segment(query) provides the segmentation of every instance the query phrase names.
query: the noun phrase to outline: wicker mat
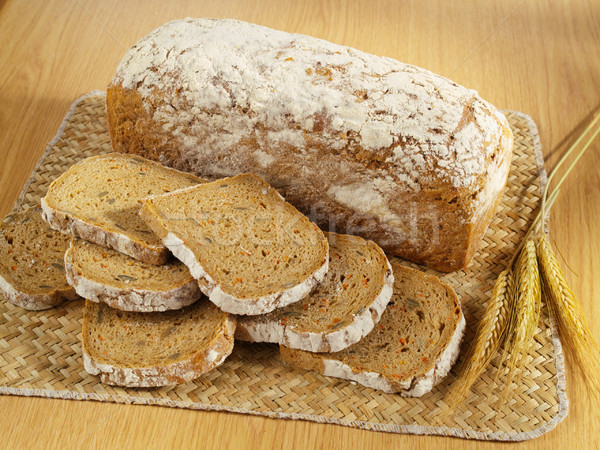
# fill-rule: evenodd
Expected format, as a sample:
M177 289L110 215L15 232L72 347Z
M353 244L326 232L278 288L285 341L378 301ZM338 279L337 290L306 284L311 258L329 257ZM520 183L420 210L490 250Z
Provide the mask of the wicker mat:
M280 418L310 420L385 432L446 435L489 440L523 440L536 437L552 429L566 416L568 409L561 346L545 307L522 379L507 402L497 402L502 387L494 384L496 360L474 386L468 398L443 425L434 420L434 414L445 408L444 397L455 375L454 371L431 392L420 398L406 398L369 389L356 384L290 368L282 363L276 345L237 343L232 354L222 366L193 382L181 386L153 389L126 389L104 385L84 370L79 339L82 319L81 302L72 302L57 308L40 312L28 312L1 300L0 305L0 393L7 394L159 405L194 409L228 411ZM535 123L526 114L506 112L515 136L514 158L510 177L500 209L487 233L478 253L467 270L440 276L454 287L463 303L468 326L464 342L470 342L484 309L495 279L524 233L536 210L545 175ZM104 93L93 92L77 100L36 168L17 203L16 210L38 205L50 182L82 158L111 151L107 130Z

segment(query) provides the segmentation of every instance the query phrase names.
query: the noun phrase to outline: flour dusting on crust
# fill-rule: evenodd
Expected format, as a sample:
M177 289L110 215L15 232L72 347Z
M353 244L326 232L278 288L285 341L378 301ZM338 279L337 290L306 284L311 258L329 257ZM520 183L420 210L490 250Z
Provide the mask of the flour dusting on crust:
M429 71L388 58L384 58L307 36L288 33L234 20L187 19L170 22L153 31L128 51L118 68L113 84L121 83L125 89L137 89L143 98L150 97L157 89L165 94L165 103L154 110L154 118L189 148L181 152L199 151L193 123L198 120L210 132L203 132L206 149L216 145L224 154L255 132L256 125L261 124L269 130L269 139L302 148L310 146L305 133L319 132L318 143L336 149L360 145L373 159L387 161L391 177L414 190L419 189L414 176L435 178L456 188L472 186L486 170L486 161L500 144L500 128L507 121L493 106L481 99L477 93ZM228 120L223 122L221 114L212 115L212 111L228 111ZM257 154L258 164L269 164L267 157Z

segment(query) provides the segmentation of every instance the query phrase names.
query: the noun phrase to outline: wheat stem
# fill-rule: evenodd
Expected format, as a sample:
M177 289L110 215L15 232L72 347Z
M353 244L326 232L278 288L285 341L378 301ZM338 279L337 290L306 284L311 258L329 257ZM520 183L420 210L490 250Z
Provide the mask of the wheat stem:
M541 212L543 217L545 218L547 213L546 208L550 211L550 205L546 206L547 196L549 191L550 183L562 165L576 149L579 144L600 119L600 115L597 115L591 122L580 136L560 159L555 166L548 177L545 189L542 198ZM560 179L553 191L557 191L583 154L584 154L600 131L599 127L588 140L577 155L574 161L570 165L567 170Z
M516 259L518 258L523 247L533 233L534 234L538 232L539 226L543 227L541 219L543 217L541 209L537 214L525 235L523 239L517 247L513 254L511 259L508 264L508 268L512 268ZM548 201L548 211L554 203L560 191L559 189L554 189Z

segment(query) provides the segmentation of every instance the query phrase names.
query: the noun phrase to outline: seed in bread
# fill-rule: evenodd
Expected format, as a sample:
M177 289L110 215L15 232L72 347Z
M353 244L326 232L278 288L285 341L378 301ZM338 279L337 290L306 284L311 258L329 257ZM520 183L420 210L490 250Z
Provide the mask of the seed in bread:
M44 310L62 303L64 299L77 299L74 289L66 281L63 259L64 253L68 246L70 238L50 228L42 218L40 208L31 208L25 212L10 214L3 219L0 225L0 290L6 297L9 302L29 310Z
M147 198L140 212L141 216L175 256L185 263L194 277L198 279L202 291L218 306L228 312L245 315L263 314L300 300L325 276L328 268L328 242L321 230L282 198L277 192L261 178L252 174L244 174L231 178L227 178L162 195Z
M393 276L391 267L383 251L374 243L355 236L326 233L329 244L329 270L323 281L306 297L300 301L263 315L239 317L236 329L236 339L254 342L266 342L277 343L293 348L315 352L334 352L339 351L357 342L371 331L380 318L392 295Z
M152 312L179 309L192 303L199 299L201 294L198 284L184 264L173 258L163 265L158 266L141 262L115 250L105 248L89 242L73 238L64 258L67 280L80 296L95 302L103 302L111 307L126 311Z
M168 168L141 157L112 153L88 158L71 167L51 184L46 195L41 201L44 219L55 229L108 248L112 248L141 261L157 265L165 263L169 255L166 248L137 215L143 198L153 194L160 194L204 182L200 178Z
M203 298L193 304L178 310L145 313L120 311L109 307L103 303L86 302L83 318L82 348L85 368L88 373L99 376L103 383L129 387L153 387L186 383L222 364L233 349L234 342L235 318Z
M368 387L406 396L420 396L428 392L448 374L458 355L465 324L459 301L453 290L435 277L403 266L396 262L392 262L395 280L393 297L374 330L359 342L339 352L331 353L313 353L280 346L282 359L294 366L319 372L327 376L352 380Z

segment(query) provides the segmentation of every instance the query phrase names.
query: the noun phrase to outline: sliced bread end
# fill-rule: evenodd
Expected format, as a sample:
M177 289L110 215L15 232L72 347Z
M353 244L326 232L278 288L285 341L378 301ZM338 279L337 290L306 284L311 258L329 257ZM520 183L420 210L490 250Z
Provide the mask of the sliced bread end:
M176 257L188 267L193 277L197 279L201 290L212 302L224 311L234 314L243 315L255 315L264 314L298 301L305 297L325 276L329 267L328 247L327 247L320 267L300 283L294 285L289 288L284 288L277 292L272 294L254 298L240 298L223 290L207 272L194 253L176 233L170 231L164 215L153 203L153 199L163 196L152 196L147 198L140 210L139 215L154 233L161 239L163 243L171 252ZM169 194L174 195L195 190L196 187L191 187ZM274 189L270 188L280 199L281 197Z
M326 334L306 331L300 331L282 324L275 324L263 321L246 321L242 319L236 329L236 339L251 342L260 342L279 343L287 347L318 353L335 352L342 350L360 341L362 337L372 330L379 320L387 305L392 294L393 275L390 270L386 277L384 288L368 308L364 308L362 312L354 316L352 323L338 330Z
M39 311L49 309L59 305L66 300L75 300L79 298L75 291L72 287L67 287L55 290L50 293L29 293L18 290L0 275L0 290L5 296L8 302L16 306L33 311Z
M200 289L212 302L224 311L234 314L243 315L255 315L264 314L298 301L303 298L319 283L324 279L329 267L327 257L322 266L308 278L302 282L292 287L273 294L257 298L249 298L240 299L224 291L212 279L200 264L191 250L185 246L184 242L171 232L163 240L166 247L189 268L192 275L197 278Z
M69 262L65 260L66 277L68 282L75 290L78 295L86 299L97 303L102 302L113 308L125 311L140 312L159 312L179 309L194 303L201 294L197 283L193 281L173 289L164 291L156 291L137 289L125 289L109 286L88 278L76 271Z
M26 211L7 215L0 224L0 290L5 296L8 302L20 307L30 310L44 310L60 304L65 300L75 300L77 296L73 288L67 284L64 272L63 261L63 256L69 242L69 238L50 228L42 218L40 208L31 208Z
M326 376L354 381L364 386L390 393L396 393L406 397L419 397L431 391L434 386L447 376L458 357L465 326L465 320L462 314L453 336L447 347L431 369L427 373L404 380L395 381L379 373L366 371L357 371L350 366L338 360L324 358L319 362L302 351L282 346L280 348L282 359L293 366L318 372Z
M213 302L225 311L243 315L262 314L300 300L323 278L328 269L328 244L323 232L305 216L285 200L264 180L255 174L243 174L191 187L166 194L147 197L139 215L171 251L188 266L193 276L199 280L200 286Z
M110 153L89 157L72 166L51 183L41 203L45 218L53 228L105 247L111 248L147 263L158 265L163 264L168 256L168 251L137 215L142 200L149 195L163 193L198 184L206 181L189 174L165 167L158 163L141 157L117 153Z
M447 376L458 357L465 328L465 320L462 314L453 336L447 347L431 369L427 373L404 380L395 381L379 373L366 371L356 371L349 365L345 364L338 360L324 358L320 364L299 351L285 347L280 347L282 358L291 365L319 372L326 376L354 381L364 386L390 393L399 394L406 397L419 397L431 391L443 378Z

